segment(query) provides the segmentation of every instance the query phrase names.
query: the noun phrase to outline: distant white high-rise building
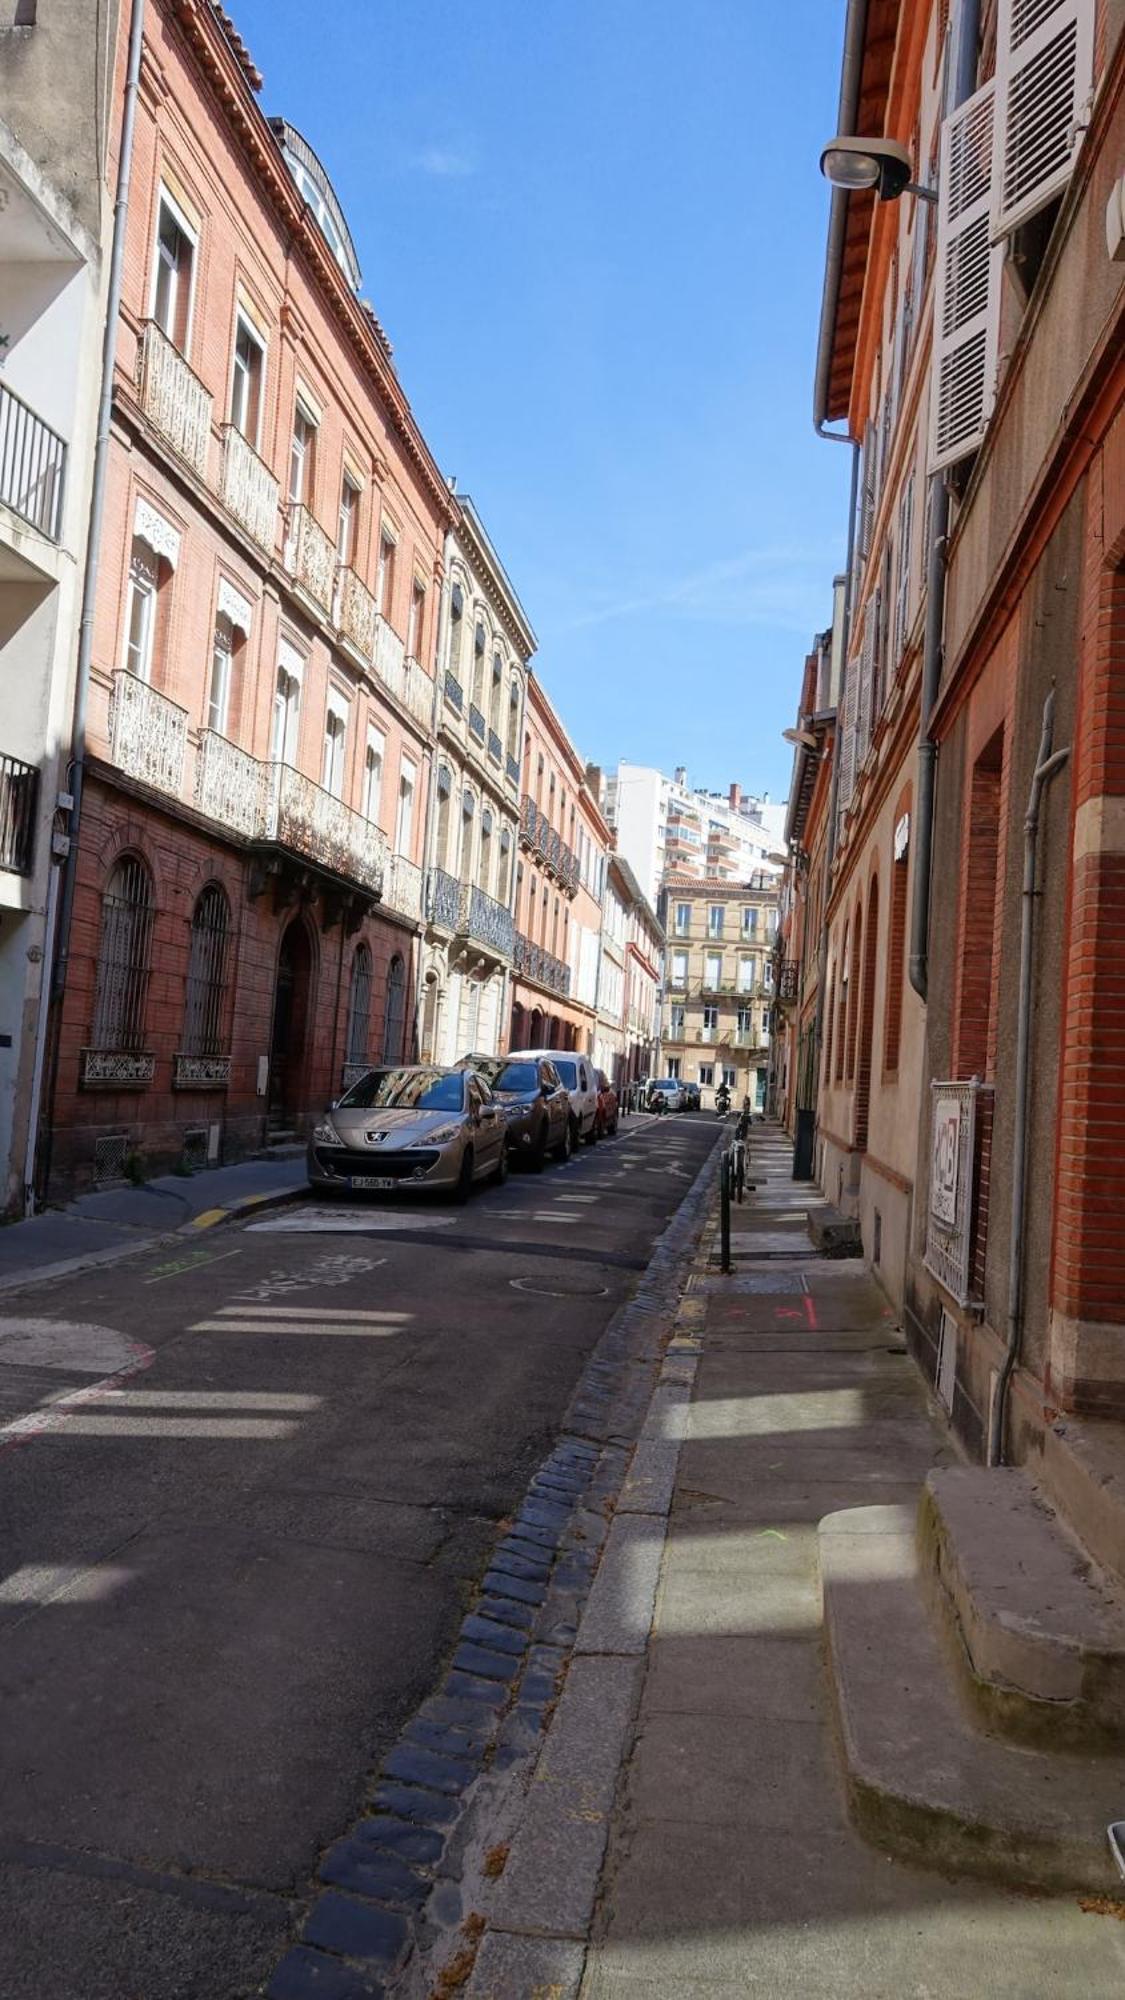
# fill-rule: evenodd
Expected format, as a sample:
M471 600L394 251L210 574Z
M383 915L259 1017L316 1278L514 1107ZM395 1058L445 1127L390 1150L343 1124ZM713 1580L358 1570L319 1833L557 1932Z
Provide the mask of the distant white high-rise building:
M605 812L616 833L618 846L654 905L665 876L672 873L735 882L743 881L772 862L779 867L784 854L785 804L744 793L736 782L726 795L690 787L682 766L671 779L655 769L622 761L605 782Z

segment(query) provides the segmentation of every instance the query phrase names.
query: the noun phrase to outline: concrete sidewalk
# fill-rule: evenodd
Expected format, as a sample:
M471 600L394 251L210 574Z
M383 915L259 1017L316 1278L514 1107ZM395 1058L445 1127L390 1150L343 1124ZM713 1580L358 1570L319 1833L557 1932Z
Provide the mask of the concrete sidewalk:
M868 1845L850 1825L832 1727L817 1562L817 1524L826 1513L871 1502L913 1503L928 1470L955 1457L945 1433L930 1419L923 1390L882 1294L859 1261L825 1262L810 1253L806 1216L814 1193L791 1182L789 1143L758 1127L751 1152L757 1191L733 1217L734 1274L725 1278L703 1257L688 1300L702 1348L690 1403L668 1431L682 1441L636 1715L619 1781L581 1990L583 2000L695 2000L752 1993L815 2000L1048 2000L1051 1995L1110 2000L1125 1984L1125 1923L1081 1910L1077 1898L1027 1897L909 1867ZM560 1958L560 1993L577 1991L581 1948L574 1927L556 1925L577 1941Z
M204 1170L188 1176L166 1175L139 1186L122 1186L82 1196L63 1208L48 1209L35 1217L0 1228L0 1293L47 1277L62 1276L85 1267L112 1262L172 1233L194 1233L234 1218L249 1208L281 1202L306 1189L303 1158L250 1160L235 1165Z

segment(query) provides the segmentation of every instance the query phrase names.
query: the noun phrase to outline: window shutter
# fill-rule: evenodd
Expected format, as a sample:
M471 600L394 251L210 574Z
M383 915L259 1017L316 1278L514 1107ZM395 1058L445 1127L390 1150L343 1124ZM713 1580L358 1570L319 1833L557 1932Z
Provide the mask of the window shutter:
M868 600L865 612L858 693L853 774L853 787L856 774L863 764L870 741L872 721L873 674L879 614L879 593L877 588Z
M1094 0L1000 0L997 30L996 87L997 170L992 207L992 238L1006 235L1048 203L1068 179L1080 139L1078 125L1090 93L1093 73Z
M912 549L914 476L912 472L906 483L900 505L899 528L899 554L898 583L892 653L896 671L904 648L909 622L910 591L912 564Z
M855 760L855 737L861 664L859 656L854 656L848 664L840 729L840 776L837 804L841 818L850 800L854 784Z
M942 126L938 214L937 263L931 405L930 471L936 471L976 451L983 438L995 395L1002 251L991 245L989 221L994 159L995 83L989 82L954 112Z

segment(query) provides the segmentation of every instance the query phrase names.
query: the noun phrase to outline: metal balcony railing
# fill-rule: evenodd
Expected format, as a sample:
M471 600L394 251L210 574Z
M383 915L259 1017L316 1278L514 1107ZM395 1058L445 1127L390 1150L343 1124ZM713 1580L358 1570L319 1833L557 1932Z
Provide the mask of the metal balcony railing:
M463 706L463 690L460 683L452 672L447 669L445 674L444 689L444 698L460 716Z
M471 735L483 744L486 733L486 723L484 715L474 704L470 704L469 711L469 726Z
M503 748L500 737L494 730L490 729L488 733L488 754L490 759L499 766L503 760Z
M290 508L288 537L286 545L286 565L297 583L326 615L331 615L336 574L336 553L334 543L307 506L299 504Z
M201 731L196 766L195 803L197 810L251 841L271 841L377 893L382 893L386 868L386 839L380 828L292 766L279 762L258 760L212 730Z
M261 820L262 765L260 761L217 732L206 729L200 733L196 763L195 804L199 811L249 840L257 836Z
M376 631L376 607L374 597L355 570L349 566L338 570L336 589L336 620L341 637L350 644L364 660L369 662L374 658Z
M435 867L430 870L427 904L427 912L429 920L453 933L457 931L460 919L462 888L460 880L446 871Z
M36 816L39 790L39 773L37 768L7 755L0 754L0 869L22 875L31 874L34 856Z
M53 542L59 539L67 447L62 439L11 390L0 382L0 501Z
M782 1003L795 1001L799 997L800 979L800 962L792 960L785 960L780 963L776 992L778 998Z
M124 772L169 795L178 797L182 791L189 719L188 712L124 668L114 672L109 721L111 760Z
M403 702L409 713L427 730L431 729L433 718L434 683L417 660L407 655L403 664Z
M507 959L511 959L514 946L514 921L510 910L475 885L471 885L463 896L460 929L471 938Z
M389 857L384 885L383 902L399 914L416 921L420 920L422 911L422 869L404 856L396 853Z
M272 555L276 540L279 497L279 484L265 463L236 426L228 423L223 429L222 497L227 509L265 552Z
M154 320L145 321L139 357L139 395L145 415L201 478L206 478L208 449L211 431L212 397L167 335Z
M520 765L518 757L508 753L505 767L506 777L510 785L518 787L520 780Z
M560 997L567 997L570 991L571 969L544 948L523 934L516 932L514 942L514 966L517 973Z

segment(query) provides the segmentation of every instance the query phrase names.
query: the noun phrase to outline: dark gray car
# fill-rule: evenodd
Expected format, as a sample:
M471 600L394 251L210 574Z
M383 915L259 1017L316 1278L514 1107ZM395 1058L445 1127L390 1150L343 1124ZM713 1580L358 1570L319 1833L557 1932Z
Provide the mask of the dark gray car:
M537 1171L542 1168L549 1153L565 1161L573 1145L569 1095L552 1063L544 1058L526 1055L484 1056L469 1054L457 1066L474 1071L486 1080L507 1115L507 1146L511 1158Z

